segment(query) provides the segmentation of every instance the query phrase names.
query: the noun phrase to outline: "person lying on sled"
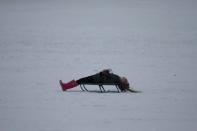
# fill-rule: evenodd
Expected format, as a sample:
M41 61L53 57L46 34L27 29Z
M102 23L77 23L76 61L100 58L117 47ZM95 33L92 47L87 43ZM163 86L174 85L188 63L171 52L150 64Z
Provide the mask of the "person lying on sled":
M100 72L90 76L86 77L80 79L75 81L76 80L73 80L67 83L63 83L61 79L60 82L59 80L62 90L65 91L68 89L74 88L75 87L81 84L111 84L117 85L118 87L121 91L122 92L130 91L131 92L135 92L129 88L129 83L126 77L121 77L111 72L113 71L109 69L104 69L106 70L100 71Z

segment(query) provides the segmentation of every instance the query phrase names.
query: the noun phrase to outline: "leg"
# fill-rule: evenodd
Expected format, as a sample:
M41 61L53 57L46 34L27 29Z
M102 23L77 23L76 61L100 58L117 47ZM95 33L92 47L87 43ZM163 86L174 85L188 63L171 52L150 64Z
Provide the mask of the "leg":
M67 83L63 83L61 79L59 82L63 91L67 91L65 90L76 87L78 85L75 80L73 80Z
M90 76L82 78L76 81L77 84L82 84L91 83L95 83L94 75L92 76Z

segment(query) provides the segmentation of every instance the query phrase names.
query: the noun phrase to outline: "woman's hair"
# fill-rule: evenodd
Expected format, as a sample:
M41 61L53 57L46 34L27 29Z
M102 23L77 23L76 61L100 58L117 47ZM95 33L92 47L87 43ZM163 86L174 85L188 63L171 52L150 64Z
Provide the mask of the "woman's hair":
M123 90L129 89L129 83L126 77L120 77L121 86Z

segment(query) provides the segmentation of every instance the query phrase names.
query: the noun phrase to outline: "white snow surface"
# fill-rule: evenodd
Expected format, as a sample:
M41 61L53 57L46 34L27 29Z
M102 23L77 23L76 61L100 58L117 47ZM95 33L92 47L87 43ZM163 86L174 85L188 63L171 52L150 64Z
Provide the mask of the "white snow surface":
M197 39L197 0L0 0L0 131L131 131L196 131L197 127ZM117 74L128 77L129 81L132 82L136 90L142 91L142 93L115 93L115 87L105 87L111 92L105 93L98 93L98 86L87 86L92 92L83 92L77 87L66 92L62 92L58 83L60 79L66 82L96 73L100 70L106 68L110 68Z

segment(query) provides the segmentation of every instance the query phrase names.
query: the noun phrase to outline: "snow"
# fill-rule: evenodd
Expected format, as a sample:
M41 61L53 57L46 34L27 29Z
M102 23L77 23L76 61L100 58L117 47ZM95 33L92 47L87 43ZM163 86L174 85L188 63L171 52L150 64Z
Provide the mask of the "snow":
M143 0L58 0L36 0L32 1L28 0L2 0L0 3L0 114L0 130L5 131L80 131L89 131L93 130L98 131L107 131L111 130L116 131L141 131L145 130L156 131L195 131L197 128L197 94L196 82L197 80L197 43L197 25L197 2L194 0L151 0L147 1ZM127 76L130 82L132 82L136 90L142 91L142 93L115 93L113 87L105 87L111 92L105 93L98 93L98 87L94 86L87 86L92 92L82 92L79 87L72 89L67 92L61 92L58 81L61 79L66 82L73 79L78 79L85 76L93 74L104 68L110 68L116 73L120 75Z

